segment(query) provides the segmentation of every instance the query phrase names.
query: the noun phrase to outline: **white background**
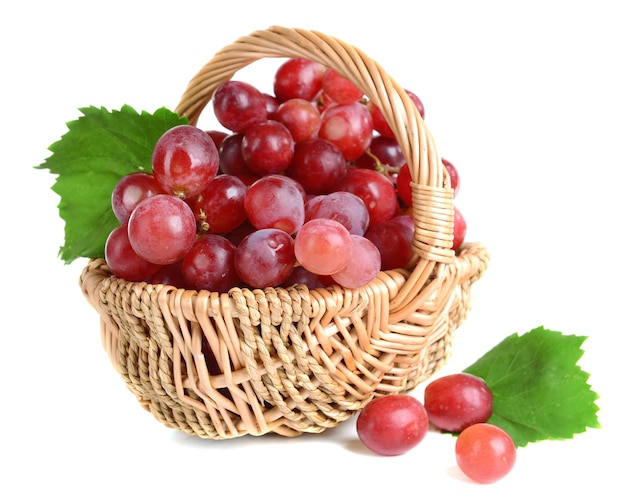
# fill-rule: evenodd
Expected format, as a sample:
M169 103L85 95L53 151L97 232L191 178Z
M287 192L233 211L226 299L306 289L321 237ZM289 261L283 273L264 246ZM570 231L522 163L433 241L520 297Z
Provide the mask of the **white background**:
M517 497L532 501L623 501L624 491L611 492L623 476L624 430L624 323L623 208L626 99L624 17L619 1L429 2L250 1L38 2L3 2L0 28L2 120L2 312L0 446L0 501L131 502L212 501L216 499L268 501L505 501ZM218 49L251 32L274 24L320 30L355 44L382 64L392 76L419 95L426 106L426 122L438 142L439 152L456 165L463 180L457 202L469 224L468 239L486 243L492 255L491 267L474 289L474 308L458 332L453 356L444 372L460 371L508 335L542 325L567 334L588 335L582 364L599 399L601 429L591 429L571 440L540 442L519 450L516 468L504 479L487 487L469 482L455 466L453 437L432 433L412 452L392 459L369 454L358 442L353 421L324 434L296 438L250 437L220 442L196 439L164 427L141 408L113 370L100 343L98 317L79 292L78 277L86 261L65 265L56 256L64 236L50 173L31 169L50 155L46 148L66 131L65 123L78 117L78 108L93 105L116 109L125 104L151 112L162 106L174 109L189 80ZM423 385L413 393L421 399Z

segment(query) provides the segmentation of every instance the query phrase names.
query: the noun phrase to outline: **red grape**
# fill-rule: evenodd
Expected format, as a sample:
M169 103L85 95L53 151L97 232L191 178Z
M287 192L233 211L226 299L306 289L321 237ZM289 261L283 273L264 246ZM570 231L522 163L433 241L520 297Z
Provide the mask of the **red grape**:
M302 189L298 182L284 175L269 175L261 178L252 184L248 189L244 198L244 205L248 219L253 226L258 229L267 228L276 228L292 234L298 231L304 222L305 212L305 207Z
M427 414L422 403L411 395L387 395L375 398L364 407L359 414L356 424L357 434L364 445L374 452L381 455L392 456L404 454L419 444L427 434L429 425Z
M457 373L437 378L427 385L424 391L424 404L432 424L441 430L456 433L460 432L472 424L485 422L491 417L493 406L493 395L483 379L467 373Z
M229 239L237 247L245 237L249 234L257 230L247 219L244 223L232 231L222 234Z
M284 124L289 130L295 142L297 142L315 137L319 130L321 123L321 116L317 107L310 101L299 98L292 98L281 103L272 117L272 119Z
M267 119L274 119L273 115L275 114L278 109L280 105L280 101L276 97L272 95L267 93L262 93L265 100L266 109L267 113Z
M317 96L314 102L315 105L321 114L327 109L333 106L338 105L322 90Z
M156 180L153 175L145 172L134 172L121 177L114 188L112 195L111 202L112 209L116 217L120 223L127 223L131 213L138 203L144 199L153 195L164 192L164 190Z
M458 250L461 246L465 239L467 230L467 226L466 221L463 215L458 208L454 207L454 225L452 250Z
M240 180L248 187L261 178L261 177L258 176L251 173L247 174L240 174L234 175Z
M354 194L346 191L336 191L312 202L309 206L306 217L307 221L316 218L327 218L335 220L344 225L351 234L363 236L369 225L369 214L365 205L362 199Z
M218 151L220 147L222 142L229 134L228 132L219 130L207 130L206 133L210 136L214 143Z
M252 173L261 176L272 174L277 174L285 170L291 162L294 152L294 140L288 128L280 122L272 120L268 120L251 126L244 134L241 145L241 149L244 160Z
M222 174L214 178L205 190L195 198L191 205L199 226L202 230L220 234L232 231L243 223L247 217L244 205L244 200L247 189L246 184L234 175Z
M493 483L507 475L515 465L516 459L516 447L510 435L500 427L487 423L477 423L468 427L459 434L455 444L455 452L457 464L463 473L476 482L486 484Z
M305 221L311 220L313 216L319 207L321 203L327 196L326 194L319 194L317 195L311 195L307 196L305 203Z
M391 138L396 138L389 124L383 115L381 110L372 102L370 101L367 106L372 116L374 129L384 136ZM425 116L424 107L419 97L414 93L406 89L405 90L406 93L416 106L419 113L423 119Z
M229 80L218 86L213 95L212 99L214 115L221 125L233 132L244 132L254 124L267 120L266 98L257 88L250 84L245 82L234 80Z
M379 169L384 168L391 172L388 168L400 168L406 161L399 144L396 139L379 135L375 135L372 139L370 146L367 152L355 161L355 165L358 167L373 169Z
M182 260L173 263L161 266L147 281L153 284L161 284L170 285L179 288L186 288L186 284L182 272Z
M299 284L305 285L310 289L326 286L317 274L313 273L302 266L294 267L292 272L283 282L282 286L287 287Z
M279 229L262 229L253 232L244 238L239 245L235 253L234 263L237 274L248 286L255 288L277 287L293 272L295 264L294 245L293 237Z
M326 109L321 115L321 124L318 136L329 141L337 146L347 161L352 161L363 155L369 147L373 136L372 117L367 108L359 102L343 105L336 105Z
M355 84L329 67L325 72L322 81L322 89L326 96L330 98L334 103L341 104L347 104L355 102L359 100L363 97L363 93Z
M312 101L320 91L322 79L326 69L322 64L303 58L290 58L280 65L275 73L273 87L274 93L278 100L282 102L292 98L299 98Z
M407 163L404 163L399 169L397 178L396 183L396 188L398 196L403 203L408 207L412 207L412 189L411 185L412 177Z
M325 194L331 191L333 187L347 172L346 161L338 147L326 140L319 138L313 138L295 143L294 154L290 166L286 169L286 174L298 181L308 194Z
M135 252L149 262L164 265L178 261L190 250L196 240L196 221L193 212L188 204L178 197L165 194L157 194L140 202L129 217L128 228L129 241Z
M379 250L381 254L381 270L388 270L406 267L413 255L412 243L414 231L412 226L407 225L400 220L400 216L390 219L369 227L365 235ZM408 219L412 221L412 217L408 216Z
M157 271L162 266L150 262L139 256L133 249L129 241L127 224L125 223L112 230L107 239L105 245L105 259L112 273L117 276L128 281L143 281L147 279Z
M412 207L412 189L410 185L412 178L409 169L408 164L404 163L399 169L396 183L398 195L403 203L409 207ZM458 173L455 167L448 161L442 158L442 162L447 169L450 177L451 187L454 191L455 197L458 192L460 185L460 181Z
M154 148L152 156L152 168L154 177L166 192L185 198L194 196L200 193L216 175L219 168L219 153L211 137L204 131L194 126L188 125L180 125L167 130L159 139Z
M449 174L451 187L453 188L455 197L457 195L460 188L460 179L457 168L448 160L442 158L441 160L443 164L446 168Z
M207 234L199 237L183 259L182 266L182 273L187 287L198 290L202 289L217 292L224 293L241 282L235 271L234 262L236 248L226 237L216 234Z
M399 222L404 225L409 229L411 233L414 233L415 227L415 223L413 215L409 213L402 213L393 217L391 220Z
M219 150L219 160L220 173L225 174L237 175L244 174L250 174L252 173L244 158L241 146L243 139L243 133L233 133L222 140Z
M370 226L375 225L380 222L392 218L398 212L398 202L395 188L391 181L384 175L376 171L364 168L350 168L342 179L338 181L333 190L336 191L348 191L360 197L364 202L368 210L370 217Z

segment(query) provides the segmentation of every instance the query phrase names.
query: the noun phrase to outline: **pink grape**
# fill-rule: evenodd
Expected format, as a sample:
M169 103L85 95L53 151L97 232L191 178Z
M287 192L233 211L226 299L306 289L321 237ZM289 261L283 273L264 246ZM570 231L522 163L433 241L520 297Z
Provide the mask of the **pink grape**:
M155 145L152 156L152 168L154 177L166 192L185 198L194 196L200 193L216 175L219 168L219 154L214 142L206 132L194 126L188 125L180 125L170 129L161 136Z
M239 277L250 287L257 288L275 287L280 285L293 271L295 265L294 240L289 234L279 229L261 229L253 232L244 238L236 249L234 260L234 266Z
M288 167L293 157L295 143L288 128L278 121L270 120L251 126L244 134L241 145L243 158L252 173L261 176L280 173Z
M363 155L370 145L373 135L372 117L368 109L362 103L356 102L351 104L341 105L336 105L326 109L322 114L322 119L318 136L329 141L337 146L347 161L353 161Z
M456 440L455 447L456 461L462 472L475 482L485 484L493 483L505 477L514 467L517 455L515 444L510 435L503 429L495 425L487 423L477 423L468 427L459 434Z
M135 252L130 243L128 236L128 224L124 223L112 230L107 239L105 245L105 259L112 273L117 276L128 281L143 281L147 279L157 271L162 266L149 262L141 257Z
M197 290L206 290L224 293L241 282L235 271L234 260L236 248L227 238L218 234L207 234L199 237L183 259L182 266L182 274L188 287Z
M331 275L343 269L347 264L352 243L349 231L340 223L331 219L318 218L306 222L297 233L295 239L295 254L298 261L305 268L318 275Z
M275 73L273 87L274 93L278 100L282 102L292 98L299 98L311 101L315 98L320 91L323 77L326 69L324 65L304 58L290 58L280 65Z
M276 228L292 234L298 231L304 222L305 212L305 207L302 188L296 181L284 175L269 175L261 178L252 184L248 189L244 198L244 205L248 219L253 226L258 229L267 228Z
M369 240L362 236L353 234L351 237L352 242L346 267L337 272L332 274L332 278L340 285L346 288L359 288L365 285L376 277L381 270L381 255L377 247Z
M229 80L218 86L213 95L212 101L214 114L219 123L227 129L231 131L240 133L245 131L255 124L267 120L267 115L266 100L262 92L250 84L245 82L234 80Z
M121 177L114 188L112 193L111 204L113 212L120 223L127 223L130 215L139 202L146 198L159 193L163 193L165 191L156 180L153 175L145 172L134 172Z
M158 194L140 202L129 217L128 228L128 234L131 245L137 254L152 263L164 265L178 261L190 250L196 240L196 221L193 212L188 204L178 197L165 194Z

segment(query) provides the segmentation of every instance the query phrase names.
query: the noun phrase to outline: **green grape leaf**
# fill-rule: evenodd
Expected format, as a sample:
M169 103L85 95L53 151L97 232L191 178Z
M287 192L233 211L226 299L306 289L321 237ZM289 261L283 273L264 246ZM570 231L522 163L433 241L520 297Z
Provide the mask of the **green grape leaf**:
M596 401L599 397L588 384L589 374L582 370L578 363L584 352L581 348L586 336L569 335L539 327L521 335L511 334L464 371L483 378L491 390L494 398L492 415L488 422L505 429L519 448L531 442L552 439L569 439L587 429L600 427L597 416L598 408Z
M151 172L151 162L152 150L156 142L165 131L174 126L187 123L187 118L161 107L153 114L136 112L132 107L125 105L119 110L108 111L104 108L90 107L78 109L83 114L78 119L67 123L68 131L48 149L53 153L34 169L47 169L57 177L51 189L61 197L58 207L60 217L65 221L65 238L58 255L67 265L80 257L92 258L104 256L104 246L109 233L119 224L111 208L111 194L118 180L126 174L137 171Z

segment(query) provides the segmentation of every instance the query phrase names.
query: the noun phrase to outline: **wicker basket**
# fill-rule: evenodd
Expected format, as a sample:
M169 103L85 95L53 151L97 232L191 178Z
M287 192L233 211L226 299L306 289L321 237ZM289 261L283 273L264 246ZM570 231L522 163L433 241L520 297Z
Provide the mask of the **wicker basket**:
M176 110L195 125L217 86L251 63L261 58L302 57L318 61L351 79L382 110L395 133L413 173L414 259L410 269L382 272L364 288L349 290L335 286L310 290L300 284L290 288L234 289L227 294L179 289L170 286L128 282L113 276L102 258L89 261L79 282L88 301L100 313L102 342L114 366L144 408L164 424L199 437L217 439L272 433L287 436L321 432L350 418L375 396L408 392L443 366L449 357L454 331L467 316L471 285L484 274L489 258L486 249L478 243L467 243L456 254L451 250L453 223L453 192L432 138L407 94L376 62L351 45L318 32L274 27L245 36L219 51L190 82ZM205 359L207 346L214 352L218 370Z

